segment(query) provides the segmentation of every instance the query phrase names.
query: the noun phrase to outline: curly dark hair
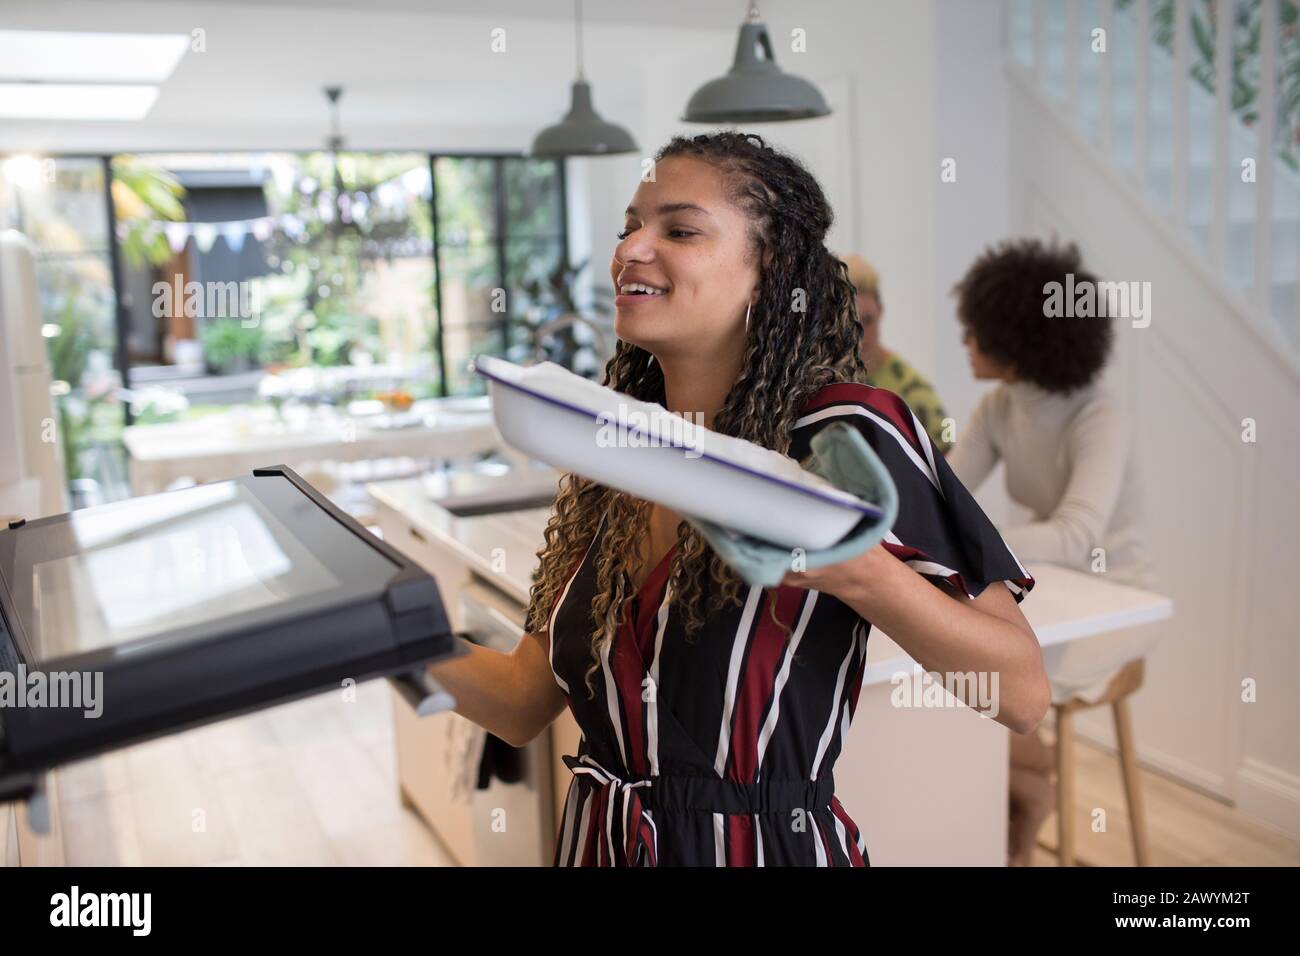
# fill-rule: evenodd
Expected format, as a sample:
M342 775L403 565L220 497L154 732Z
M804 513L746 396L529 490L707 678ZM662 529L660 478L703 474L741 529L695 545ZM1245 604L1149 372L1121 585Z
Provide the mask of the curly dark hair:
M1066 284L1067 274L1073 274L1075 288L1099 280L1083 267L1078 247L1072 243L1063 246L1034 239L1009 240L985 250L952 290L958 300L958 319L986 357L1011 366L1018 377L1053 392L1069 392L1093 382L1107 361L1113 338L1112 320L1100 307L1093 317L1051 317L1046 310L1049 283Z
M751 260L760 263L759 295L749 323L743 365L711 427L716 432L744 439L785 454L790 446L792 427L804 402L822 386L840 381L866 382L866 371L858 352L860 335L853 287L844 264L823 244L834 215L817 181L799 161L765 143L759 135L727 131L671 139L656 155L656 162L672 157L691 157L711 164L723 174L729 198L748 220ZM640 555L637 544L648 531L651 503L569 473L561 481L530 592L527 630L542 631L566 582L588 548L604 514L610 517L596 561L596 596L591 608L592 662L585 679L589 691L631 593L629 571ZM669 579L673 602L680 602L688 639L726 602L739 606L741 581L688 522L681 521ZM665 403L663 370L649 351L621 339L605 370L604 385L642 401ZM788 632L794 622L781 622L775 615L775 601L768 601L773 622Z

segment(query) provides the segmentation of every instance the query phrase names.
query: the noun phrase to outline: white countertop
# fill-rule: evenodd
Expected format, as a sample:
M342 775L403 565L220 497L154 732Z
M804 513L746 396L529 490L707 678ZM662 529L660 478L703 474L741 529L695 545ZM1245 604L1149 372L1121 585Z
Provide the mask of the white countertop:
M458 400L434 399L417 402L407 413L352 416L324 406L314 409L287 407L282 417L269 406L241 406L224 413L184 422L137 425L124 429L123 441L127 450L133 488L138 495L163 490L171 481L186 476L205 482L247 473L256 467L278 463L300 468L306 462L326 460L347 461L403 457L429 459L458 460L498 448L500 441L489 410L468 410Z
M457 556L476 573L517 601L526 606L537 552L541 546L550 508L540 508L471 517L458 517L431 501L420 478L367 484L367 491L376 502L400 514L427 539L436 542ZM493 560L493 554L504 554L504 560Z
M455 517L431 501L420 479L369 484L368 490L376 501L404 516L421 534L453 552L477 574L519 602L527 605L532 573L550 510L542 508L471 517ZM1173 602L1163 595L1108 581L1102 577L1053 565L1041 564L1028 566L1037 584L1020 605L1043 647L1158 621L1172 616ZM885 682L900 671L910 672L915 662L884 633L874 628L868 643L868 664L863 683Z
M1043 648L1167 619L1172 616L1173 602L1167 596L1106 580L1099 575L1089 574L1060 566L1040 563L1026 566L1035 580L1035 586L1019 605ZM873 629L868 647L868 665L863 683L887 679L900 670L911 671L914 661L879 629ZM872 644L888 644L893 653L882 660L872 655Z
M248 406L190 421L129 426L123 432L124 445L133 459L153 462L180 458L193 459L252 453L265 458L267 453L286 449L295 452L327 449L341 443L364 443L379 439L416 441L465 433L492 436L491 412L455 412L440 410L436 399L418 403L408 412L392 415L350 416L325 406L314 409L288 409L282 418L269 406Z

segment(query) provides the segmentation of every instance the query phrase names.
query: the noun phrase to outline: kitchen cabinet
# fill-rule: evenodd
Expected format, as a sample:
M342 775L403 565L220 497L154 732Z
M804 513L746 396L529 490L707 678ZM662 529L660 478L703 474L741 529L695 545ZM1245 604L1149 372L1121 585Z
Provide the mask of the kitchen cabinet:
M404 802L422 816L460 865L549 865L570 775L560 756L575 752L581 732L567 711L522 752L523 782L508 785L494 779L484 791L454 782L467 773L466 751L476 730L455 712L419 717L400 695L392 695L399 782ZM504 643L522 638L529 583L538 539L532 536L538 520L545 524L546 509L529 509L523 518L509 512L470 518L456 517L429 498L420 480L370 485L383 537L431 573L437 580L455 630L493 639L488 644L506 652L514 645ZM504 821L508 839L492 828Z

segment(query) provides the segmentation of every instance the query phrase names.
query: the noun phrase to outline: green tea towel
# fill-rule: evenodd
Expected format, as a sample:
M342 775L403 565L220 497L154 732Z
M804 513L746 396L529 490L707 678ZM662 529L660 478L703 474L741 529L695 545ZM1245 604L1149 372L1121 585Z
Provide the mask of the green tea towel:
M789 571L795 570L796 558L801 558L799 570L808 570L838 563L866 552L883 540L897 516L898 498L894 482L879 458L859 431L844 422L832 422L816 433L810 441L811 454L800 465L824 478L837 487L879 507L883 513L879 519L867 515L839 542L827 549L798 552L690 515L683 516L706 539L717 554L733 568L749 585L776 587Z

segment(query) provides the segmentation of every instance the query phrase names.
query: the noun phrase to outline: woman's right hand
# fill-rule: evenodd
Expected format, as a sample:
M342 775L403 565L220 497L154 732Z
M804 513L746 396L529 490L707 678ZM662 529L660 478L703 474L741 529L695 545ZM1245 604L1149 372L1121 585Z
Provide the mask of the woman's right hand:
M429 666L429 673L456 699L455 711L513 746L524 747L550 725L566 706L566 700L552 672L547 651L549 640L545 632L525 633L511 653L505 653L456 637L470 652Z

